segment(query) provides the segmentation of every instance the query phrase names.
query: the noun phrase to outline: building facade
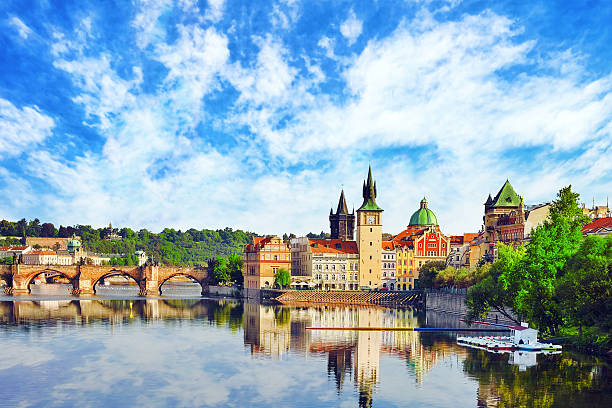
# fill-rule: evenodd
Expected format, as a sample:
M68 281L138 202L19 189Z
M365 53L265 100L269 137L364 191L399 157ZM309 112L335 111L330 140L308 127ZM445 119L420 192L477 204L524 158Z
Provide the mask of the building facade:
M397 287L401 290L414 289L417 285L419 274L419 270L426 262L437 261L446 262L450 249L450 238L446 237L440 230L437 219L433 211L429 209L427 200L422 198L419 209L414 212L406 229L392 238L396 247L397 265Z
M56 251L46 250L34 250L22 255L22 263L32 265L57 265L58 257Z
M349 214L345 198L344 191L342 190L335 215L331 208L329 217L330 225L331 239L338 239L344 241L354 241L355 215L354 211Z
M258 290L264 288L272 288L274 285L274 275L279 269L284 268L291 274L291 253L289 244L282 241L282 239L276 236L270 236L263 238L254 238L253 243L246 246L244 256L244 266L243 268L245 295L248 290Z
M335 239L311 239L303 237L291 239L292 278L311 277L309 286L315 289L326 290L357 290L359 283L359 257L356 241L343 241Z
M381 267L382 275L382 287L391 290L395 290L396 284L396 253L395 246L393 241L382 241L382 263Z
M447 265L456 269L463 268L471 268L478 262L478 258L473 257L477 251L473 250L476 243L476 239L479 234L477 233L464 233L466 234L455 236L450 236L450 250L447 257Z
M394 245L396 253L396 281L395 290L409 290L414 288L415 280L418 276L414 261L414 252L413 241L406 241L402 242L394 241Z
M377 195L376 184L372 176L371 168L369 168L367 182L364 180L363 189L363 202L361 206L357 211L357 243L359 255L359 288L376 289L382 287L382 274L381 270L382 256L382 215L383 209L378 206L375 200Z
M523 202L523 198L517 194L511 185L507 179L506 181L493 199L490 194L484 204L485 212L483 219L484 225L484 241L481 252L487 261L493 261L495 258L495 244L500 241L509 244L518 244L524 241L525 214Z

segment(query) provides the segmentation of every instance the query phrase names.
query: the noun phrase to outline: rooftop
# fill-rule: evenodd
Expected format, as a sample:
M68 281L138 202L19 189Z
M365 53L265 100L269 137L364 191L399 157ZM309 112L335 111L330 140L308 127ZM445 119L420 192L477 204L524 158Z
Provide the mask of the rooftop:
M357 243L354 241L344 241L337 239L309 239L309 245L313 253L346 253L357 254L358 252Z

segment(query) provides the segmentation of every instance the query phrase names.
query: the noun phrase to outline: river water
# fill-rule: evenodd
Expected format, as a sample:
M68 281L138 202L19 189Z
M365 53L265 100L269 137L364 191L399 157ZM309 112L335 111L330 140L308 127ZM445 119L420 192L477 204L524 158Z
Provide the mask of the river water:
M107 292L92 300L62 297L39 292L22 301L0 296L0 343L3 353L0 363L1 407L24 407L215 406L260 407L292 406L391 407L612 407L611 365L597 358L567 351L559 355L495 354L458 346L453 335L410 332L309 331L308 326L456 327L460 324L454 316L432 313L424 314L411 309L389 309L376 307L302 306L276 306L201 298L198 288L179 285L175 292L169 287L164 298L148 299L125 296L126 288L106 288Z

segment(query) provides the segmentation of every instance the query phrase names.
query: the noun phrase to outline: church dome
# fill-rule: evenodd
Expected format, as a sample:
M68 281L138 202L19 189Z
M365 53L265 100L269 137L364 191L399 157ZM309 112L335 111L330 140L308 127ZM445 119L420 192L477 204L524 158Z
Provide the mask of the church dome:
M81 242L73 235L72 239L67 242L67 249L71 252L73 252L79 248L80 248L81 244Z
M410 219L409 226L431 225L438 225L437 219L435 215L431 210L427 208L427 201L424 197L420 204L420 208L414 212Z

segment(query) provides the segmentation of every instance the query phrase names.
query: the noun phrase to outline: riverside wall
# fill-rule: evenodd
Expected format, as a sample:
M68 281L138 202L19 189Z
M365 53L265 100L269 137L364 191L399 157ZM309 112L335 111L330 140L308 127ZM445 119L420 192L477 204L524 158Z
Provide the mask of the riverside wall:
M242 295L241 290L235 287L209 285L207 288L206 293L211 296L220 297L233 297L240 298Z
M465 300L466 300L466 295L464 291L453 292L441 291L428 291L425 292L426 299L425 303L427 311L432 311L451 314L459 317L463 317L467 314L468 310ZM492 310L490 311L485 319L492 322L509 323L515 324L515 323L501 314Z

